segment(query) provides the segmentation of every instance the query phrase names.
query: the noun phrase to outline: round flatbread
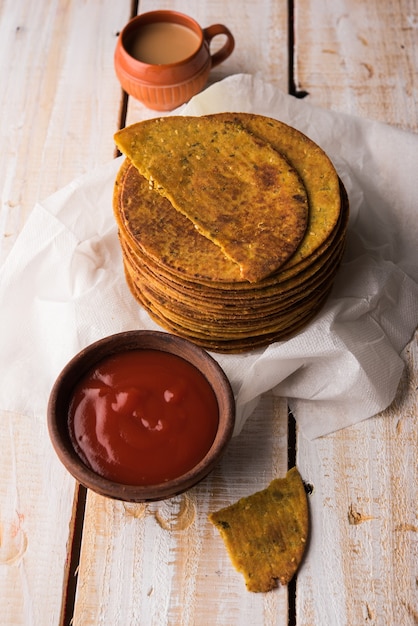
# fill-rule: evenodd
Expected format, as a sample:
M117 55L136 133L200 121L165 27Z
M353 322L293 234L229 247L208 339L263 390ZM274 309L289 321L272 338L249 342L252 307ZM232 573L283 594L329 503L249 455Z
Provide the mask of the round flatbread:
M169 200L174 208L188 218L199 232L218 246L226 256L239 266L241 277L251 282L257 282L275 271L292 256L304 236L308 221L309 208L306 190L300 177L288 160L268 143L246 130L241 124L214 117L192 117L174 116L143 121L121 130L114 136L117 146L148 181L150 187Z
M275 341L282 341L304 328L318 313L330 292L344 252L349 210L347 194L328 156L313 142L298 131L274 120L249 114L233 113L201 118L198 127L205 130L205 143L211 139L207 129L221 128L236 140L234 155L235 161L243 162L250 144L254 150L251 162L254 166L255 145L262 147L263 159L267 153L280 156L274 167L284 159L303 186L308 203L307 227L298 244L288 258L271 272L272 265L262 260L256 271L269 267L268 273L250 280L242 275L242 265L228 256L218 242L203 234L199 225L173 205L173 200L161 194L152 176L152 185L130 158L139 154L146 129L151 130L152 142L166 143L164 128L175 135L176 128L196 128L196 120L179 125L179 118L165 126L160 119L150 124L141 122L125 132L124 141L130 139L130 157L126 157L117 175L114 191L114 212L118 228L126 281L133 295L154 321L169 331L189 339L199 345L214 352L235 353L256 349ZM229 202L232 188L240 186L241 165L227 192L219 197L219 203L229 216L226 231L229 235L236 216L235 242L245 248L245 235L239 244L242 212L235 216L236 204ZM196 159L192 176L195 182L206 177L204 160ZM200 197L199 214L204 212L205 194L194 194L193 207ZM162 169L166 172L172 163L173 155L166 152ZM250 222L253 226L259 212L259 205L253 205ZM277 265L278 255L273 247L269 254ZM248 182L248 168L243 167L243 178ZM223 230L226 221L220 219L219 231ZM266 206L272 209L271 194ZM214 144L220 149L219 136ZM158 145L154 150L157 155L161 149ZM230 149L232 145L224 140L224 144ZM300 231L296 228L296 237L300 237Z

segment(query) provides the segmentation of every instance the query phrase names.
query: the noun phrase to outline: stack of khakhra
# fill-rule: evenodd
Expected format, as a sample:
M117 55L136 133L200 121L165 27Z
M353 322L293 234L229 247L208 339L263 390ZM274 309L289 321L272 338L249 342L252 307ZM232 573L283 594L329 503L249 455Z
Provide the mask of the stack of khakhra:
M297 130L276 120L252 114L226 113L199 117L174 116L143 121L121 130L115 136L116 145L126 157L117 175L114 194L114 211L118 226L126 279L133 295L160 326L210 350L225 353L241 352L287 338L303 328L318 312L329 293L343 253L348 216L348 203L344 188L330 160L320 147Z

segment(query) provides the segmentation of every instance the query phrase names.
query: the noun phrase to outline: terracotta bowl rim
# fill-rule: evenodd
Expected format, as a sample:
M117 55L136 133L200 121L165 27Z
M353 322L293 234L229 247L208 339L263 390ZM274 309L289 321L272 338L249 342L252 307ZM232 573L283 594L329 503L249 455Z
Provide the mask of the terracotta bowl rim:
M162 500L180 494L195 485L208 475L221 458L232 436L235 424L235 399L229 379L217 361L205 350L187 339L163 331L131 330L109 335L88 345L72 357L57 376L50 393L47 411L47 421L50 440L59 459L73 477L82 485L101 495L111 498L131 502L144 502ZM203 373L214 390L219 405L219 427L211 448L202 460L193 468L181 476L163 483L147 486L128 485L109 480L97 474L84 464L72 445L66 420L68 403L74 385L92 366L109 354L113 354L127 350L140 348L160 350L178 355L188 361Z
M123 27L118 36L117 43L123 56L125 62L131 67L131 71L135 68L146 68L154 65L151 63L142 61L132 56L128 50L127 45L127 38L135 33L140 29L147 25L168 21L170 23L183 25L193 31L198 38L199 43L194 51L188 56L178 61L161 64L157 64L156 70L161 72L161 67L170 68L174 68L183 66L199 53L205 41L204 32L199 23L191 16L182 12L168 9L158 9L145 12L132 17Z

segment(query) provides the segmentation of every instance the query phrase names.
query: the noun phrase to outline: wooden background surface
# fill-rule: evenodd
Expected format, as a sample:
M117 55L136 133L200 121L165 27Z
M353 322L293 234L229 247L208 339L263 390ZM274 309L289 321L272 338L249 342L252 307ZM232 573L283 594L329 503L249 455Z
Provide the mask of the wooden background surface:
M394 404L382 414L350 428L312 442L303 438L288 420L286 400L265 396L255 414L212 476L187 495L147 507L110 501L80 489L58 462L50 446L45 421L1 412L0 451L0 625L49 625L72 622L80 626L99 625L241 625L356 626L361 624L411 626L418 623L417 400L417 353L415 340L404 353L407 366ZM418 6L416 0L273 0L232 2L179 0L133 3L120 0L0 0L1 136L0 169L0 262L4 261L35 203L114 155L113 132L122 125L155 115L136 102L124 98L113 70L113 55L117 35L133 13L167 7L191 14L203 27L220 21L231 29L237 41L233 55L211 73L211 83L238 72L257 74L278 87L324 107L378 120L412 131L418 131ZM313 492L309 497L313 528L308 554L295 582L266 596L246 593L241 576L233 570L219 538L206 520L207 512L266 485L295 461ZM82 531L80 559L77 552L80 527Z

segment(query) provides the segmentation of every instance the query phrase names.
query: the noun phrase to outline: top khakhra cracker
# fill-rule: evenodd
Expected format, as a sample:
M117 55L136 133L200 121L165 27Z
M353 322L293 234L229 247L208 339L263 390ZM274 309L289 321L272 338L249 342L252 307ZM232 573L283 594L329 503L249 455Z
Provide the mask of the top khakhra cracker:
M307 193L302 179L286 158L265 141L238 123L213 117L191 117L175 116L148 120L132 125L116 133L115 142L118 147L148 181L151 187L169 200L175 209L190 219L199 232L219 246L225 255L239 266L242 278L251 282L258 282L278 269L292 256L304 237L308 222L309 208Z

